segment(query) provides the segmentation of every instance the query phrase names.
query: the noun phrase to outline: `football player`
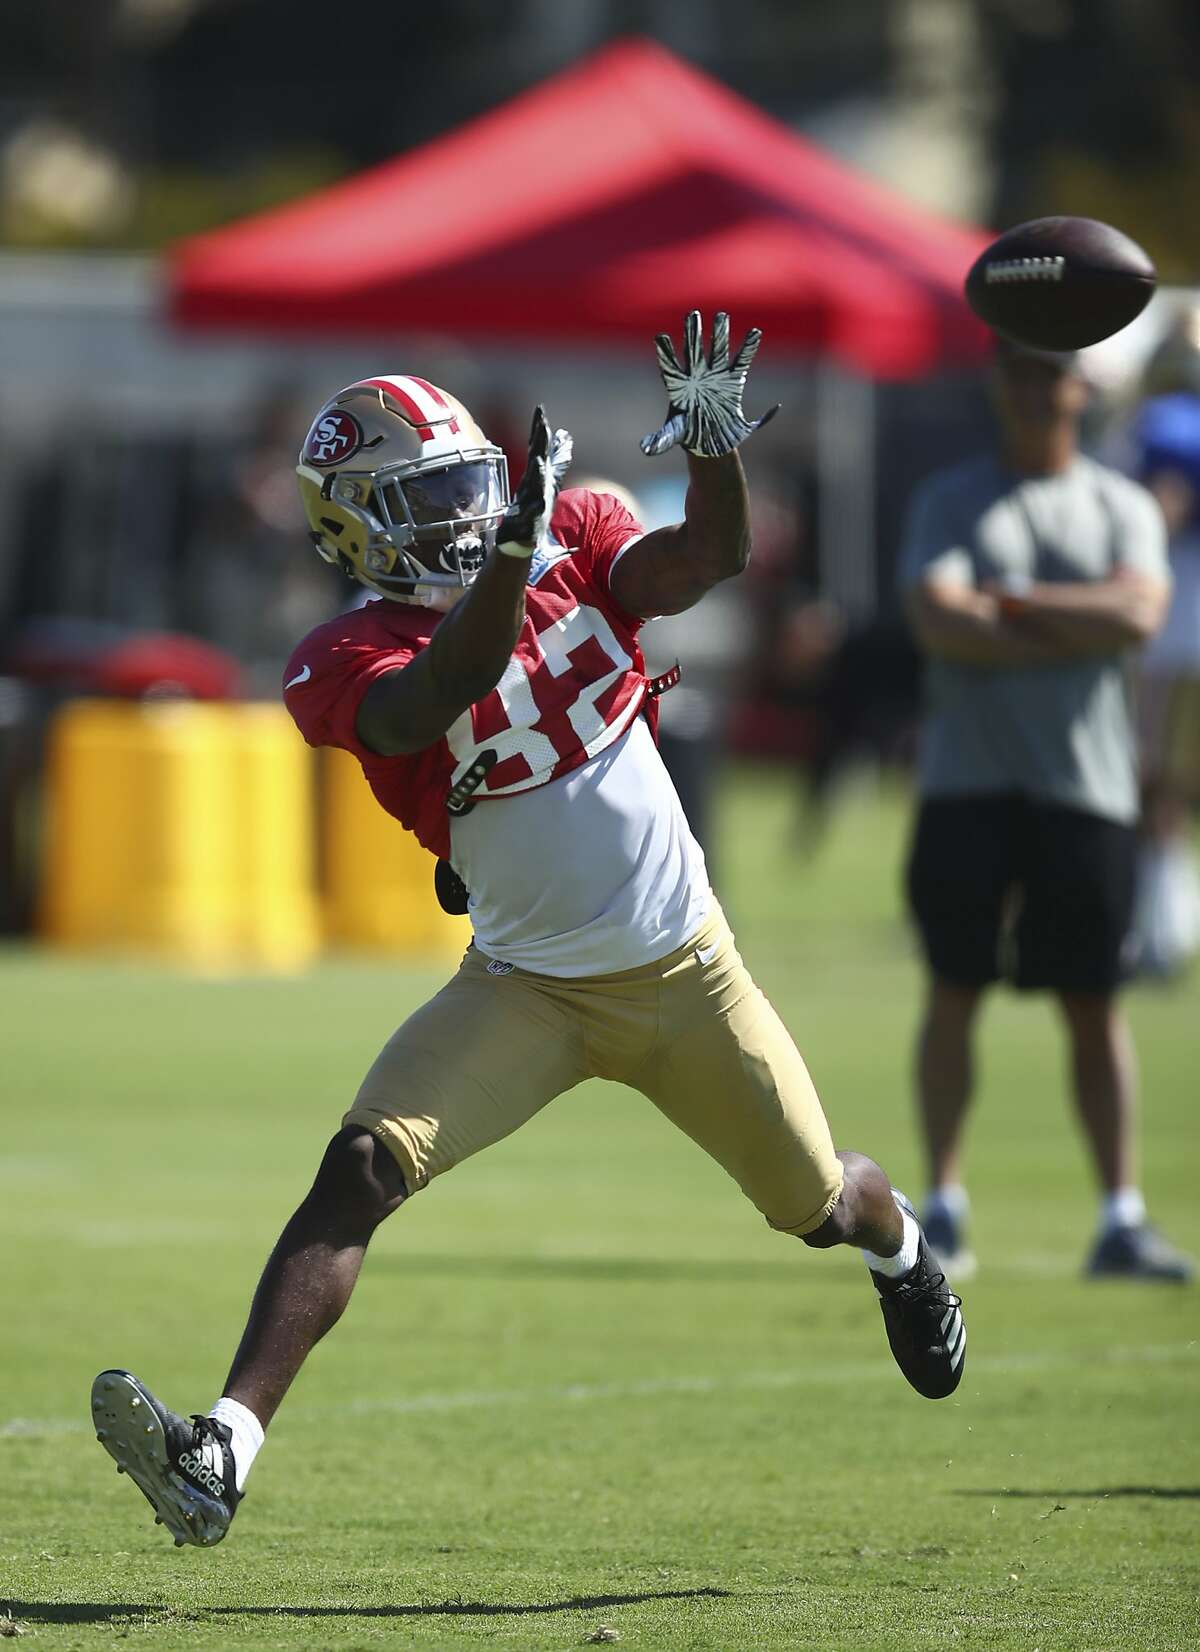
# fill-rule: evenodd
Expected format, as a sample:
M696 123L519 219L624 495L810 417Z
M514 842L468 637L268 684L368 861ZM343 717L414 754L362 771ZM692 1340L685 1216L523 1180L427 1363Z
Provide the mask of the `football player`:
M510 496L504 458L454 396L413 375L385 374L344 388L319 411L300 454L298 481L316 550L365 586L375 599L319 627L299 644L284 672L284 700L308 742L354 752L378 801L437 858L443 903L469 911L474 939L456 976L399 1028L376 1060L266 1266L221 1397L209 1412L183 1419L126 1370L103 1371L92 1388L93 1421L104 1446L143 1491L178 1544L214 1545L226 1534L268 1424L309 1352L345 1310L374 1228L436 1177L515 1129L555 1097L595 1074L632 1084L725 1168L773 1227L819 1249L847 1243L865 1251L894 1356L909 1383L930 1399L950 1395L962 1377L966 1336L958 1301L933 1265L911 1208L870 1158L836 1150L801 1054L741 961L653 738L658 681L648 680L637 636L645 619L684 611L745 567L751 546L747 490L738 448L776 409L752 421L743 414L743 387L761 335L754 329L731 357L728 316L719 313L707 353L698 312L687 316L682 361L665 334L656 343L669 406L664 425L640 444L648 456L682 445L690 476L683 523L647 534L614 496L560 488L571 440L535 411L525 473Z

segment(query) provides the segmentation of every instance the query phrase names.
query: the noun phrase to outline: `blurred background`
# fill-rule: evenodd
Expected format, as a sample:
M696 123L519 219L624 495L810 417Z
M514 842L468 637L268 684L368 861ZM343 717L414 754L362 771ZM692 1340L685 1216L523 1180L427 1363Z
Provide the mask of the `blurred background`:
M906 499L922 476L980 446L989 431L984 340L961 305L961 276L989 234L1031 217L1066 211L1114 221L1151 253L1164 286L1140 321L1091 355L1090 445L1137 473L1137 415L1147 395L1200 392L1200 217L1180 205L1200 198L1200 14L1191 0L749 0L732 9L713 0L453 0L417 9L360 0L349 27L314 0L45 0L6 16L0 102L0 930L73 944L142 946L204 965L297 963L328 943L453 950L461 934L428 907L428 868L373 809L357 775L307 753L278 704L281 665L303 632L354 600L354 591L307 546L291 468L312 414L328 394L366 372L416 372L454 391L520 468L530 408L537 399L576 434L576 476L629 490L650 527L681 514L682 464L642 460L636 439L662 417L650 337L694 303L731 309L734 332L762 324L767 337L750 383L750 411L780 400L785 411L746 451L757 525L752 570L683 623L650 628L651 663L684 662L684 683L664 701L664 748L720 887L722 851L710 808L726 759L775 765L795 795L785 828L800 853L819 854L845 776L907 772L921 696L919 665L896 608L893 569ZM381 833L367 891L355 882L369 833Z

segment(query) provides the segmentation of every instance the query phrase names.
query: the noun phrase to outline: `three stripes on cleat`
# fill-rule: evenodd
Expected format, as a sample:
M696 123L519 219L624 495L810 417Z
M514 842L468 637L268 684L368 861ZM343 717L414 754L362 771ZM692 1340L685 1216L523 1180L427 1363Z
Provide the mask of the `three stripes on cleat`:
M942 1318L941 1331L950 1359L950 1369L956 1371L964 1356L966 1343L966 1331L965 1324L958 1306L953 1303Z

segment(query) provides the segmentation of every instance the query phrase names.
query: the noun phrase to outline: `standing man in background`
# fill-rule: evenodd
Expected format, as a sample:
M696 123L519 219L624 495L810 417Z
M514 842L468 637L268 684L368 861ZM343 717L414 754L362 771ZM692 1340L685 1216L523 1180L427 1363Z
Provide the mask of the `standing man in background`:
M1135 1162L1136 1061L1131 1035L1118 998L1134 893L1138 775L1127 675L1129 652L1156 634L1165 613L1170 587L1162 513L1142 487L1080 454L1077 429L1089 392L1076 360L998 341L993 380L1000 448L929 477L913 502L900 562L907 613L927 662L927 717L919 769L920 806L908 870L908 887L930 974L917 1051L918 1104L931 1181L924 1226L946 1272L963 1278L974 1266L966 1241L967 1200L960 1169L963 1125L973 1088L973 1036L983 992L997 979L1057 997L1069 1042L1073 1096L1103 1192L1098 1234L1086 1264L1088 1274L1186 1281L1194 1267L1148 1224Z

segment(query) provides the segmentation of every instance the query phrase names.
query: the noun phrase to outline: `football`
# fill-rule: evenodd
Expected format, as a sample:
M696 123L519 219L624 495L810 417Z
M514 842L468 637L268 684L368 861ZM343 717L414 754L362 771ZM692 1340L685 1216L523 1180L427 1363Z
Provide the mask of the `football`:
M1156 270L1147 255L1135 242L1114 227L1090 218L1063 216L1033 220L1014 227L992 242L975 261L965 279L965 294L971 309L991 328L1022 344L1044 350L1069 351L1092 345L1120 330L1141 312L1155 290Z

